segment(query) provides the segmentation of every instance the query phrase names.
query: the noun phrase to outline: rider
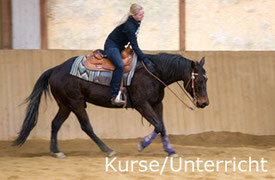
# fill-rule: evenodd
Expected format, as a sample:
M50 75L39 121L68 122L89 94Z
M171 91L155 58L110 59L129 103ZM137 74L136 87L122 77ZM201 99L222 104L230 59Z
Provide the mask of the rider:
M126 20L116 27L109 35L105 42L104 49L107 56L115 66L115 70L114 70L111 82L111 104L120 106L126 103L120 97L116 98L120 89L122 74L123 74L124 66L121 56L121 52L129 42L135 52L138 56L138 58L142 60L145 64L148 69L152 72L154 72L154 68L152 63L140 49L137 40L137 36L141 22L144 16L144 10L140 5L136 4L132 4Z

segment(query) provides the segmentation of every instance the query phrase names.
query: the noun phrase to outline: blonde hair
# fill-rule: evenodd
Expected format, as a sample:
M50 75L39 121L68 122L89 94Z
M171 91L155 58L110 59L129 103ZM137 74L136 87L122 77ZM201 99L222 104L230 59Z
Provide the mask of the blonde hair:
M123 17L119 22L118 26L122 24L123 24L128 20L129 16L134 16L139 13L139 11L143 9L143 7L139 5L134 3L134 4L131 5L128 13L125 15Z

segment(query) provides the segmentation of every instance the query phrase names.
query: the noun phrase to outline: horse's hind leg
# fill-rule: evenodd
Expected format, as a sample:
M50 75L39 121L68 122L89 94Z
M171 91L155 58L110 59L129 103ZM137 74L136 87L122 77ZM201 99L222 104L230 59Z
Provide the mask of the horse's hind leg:
M80 123L81 127L82 130L96 143L103 152L107 152L107 155L110 157L115 155L116 153L112 150L99 139L94 132L89 120L86 110L85 111L84 107L76 111L74 111L74 112L78 119Z
M51 140L50 150L52 154L53 155L58 158L63 158L65 157L64 153L60 152L57 146L57 134L61 126L68 117L71 111L67 108L63 106L61 106L60 105L59 110L56 115L52 122Z

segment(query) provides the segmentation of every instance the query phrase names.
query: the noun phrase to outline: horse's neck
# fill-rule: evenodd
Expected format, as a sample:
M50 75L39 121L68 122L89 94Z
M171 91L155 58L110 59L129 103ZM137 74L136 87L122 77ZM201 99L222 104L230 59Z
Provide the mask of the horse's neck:
M189 75L191 71L191 61L187 59L185 59L184 62L176 63L175 63L167 69L163 69L161 73L162 78L164 82L168 85L169 85L175 82L183 80L184 81L188 81Z

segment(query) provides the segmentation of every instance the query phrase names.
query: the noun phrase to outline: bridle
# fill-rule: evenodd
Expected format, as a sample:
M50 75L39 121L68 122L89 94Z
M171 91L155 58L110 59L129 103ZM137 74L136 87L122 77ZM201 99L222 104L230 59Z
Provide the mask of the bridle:
M196 104L198 101L198 100L195 89L195 84L194 86L195 82L195 79L198 74L199 76L199 74L194 72L194 70L193 68L191 75L191 77L187 83L184 89L182 87L177 81L177 83L180 87L182 90L194 105L196 106ZM187 92L186 93L186 88L187 90L189 83L190 85L190 81L192 81L191 86L193 93L193 98L189 96Z
M195 80L196 76L200 75L199 74L194 72L194 70L193 68L191 75L191 77L185 87L184 89L177 81L177 83L181 89L186 95L189 99L194 105L196 107L196 102L197 104L198 100L195 90ZM183 101L172 89L168 87L168 85L161 80L147 69L148 68L144 65L143 61L142 64L148 73L160 82L172 92L185 106L191 110L194 110L195 108L191 107L185 103ZM187 88L190 83L190 80L192 85L191 87L193 92L193 98L189 96L187 92L186 91ZM206 78L208 77L204 74L203 76Z
M195 89L195 80L196 76L200 75L199 74L194 72L194 70L193 68L191 75L191 77L187 83L185 87L185 89L177 82L178 85L186 95L189 99L195 106L195 108L198 101L198 99ZM192 82L192 86L191 86L193 93L193 98L189 96L189 95L186 91L187 88L190 83L191 80ZM207 78L206 74L203 74L203 76L206 80Z

